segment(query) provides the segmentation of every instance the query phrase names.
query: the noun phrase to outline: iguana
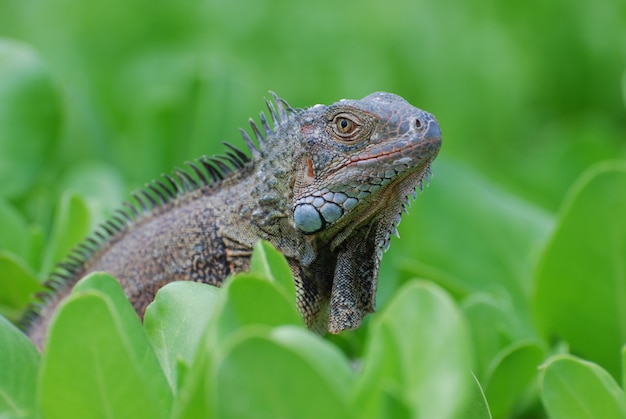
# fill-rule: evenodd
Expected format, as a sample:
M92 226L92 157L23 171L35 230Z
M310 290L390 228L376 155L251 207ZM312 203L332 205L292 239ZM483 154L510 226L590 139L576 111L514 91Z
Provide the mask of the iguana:
M125 203L125 210L119 210L90 237L76 247L51 275L38 301L22 319L23 326L37 346L42 348L48 323L59 303L77 281L92 271L105 271L117 277L140 318L160 287L172 281L190 280L219 286L228 275L248 269L253 245L261 239L271 242L286 258L293 274L297 293L297 304L306 324L315 331L336 333L358 327L366 313L374 311L379 264L411 195L429 178L431 163L438 153L441 143L440 128L434 116L412 106L399 96L378 91L360 100L342 100L329 106L320 105L296 110L272 92L273 102L266 100L271 122L260 113L260 127L250 118L250 124L258 145L241 129L250 156L227 143L225 154L187 162L188 169L175 169L172 175L165 174L134 194L135 203Z

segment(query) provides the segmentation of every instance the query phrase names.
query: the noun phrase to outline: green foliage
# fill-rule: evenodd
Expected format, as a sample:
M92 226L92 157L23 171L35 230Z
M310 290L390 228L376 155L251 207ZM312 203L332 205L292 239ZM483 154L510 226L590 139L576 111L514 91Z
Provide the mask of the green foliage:
M607 372L596 364L568 355L560 355L550 358L542 368L540 382L542 399L551 418L558 419L593 419L597 418L616 419L626 418L626 398L623 390Z
M0 38L0 115L0 187L3 197L14 197L33 187L45 164L45 160L50 154L58 138L61 116L58 94L46 69L43 61L31 45Z
M116 280L107 274L94 273L81 280L60 307L51 324L40 371L37 352L26 338L4 319L1 324L3 348L1 362L15 370L12 380L0 383L7 397L1 413L31 415L37 412L44 417L275 417L376 417L398 413L441 418L462 417L470 402L467 385L474 383L470 373L467 327L453 301L439 288L431 284L414 281L407 283L374 321L363 356L360 373L337 347L306 329L295 312L295 298L284 299L282 285L269 279L282 271L284 259L274 265L266 256L276 251L264 244L256 247L255 259L269 268L268 276L241 274L229 281L220 292L208 285L184 282L170 284L162 288L148 311L143 329ZM409 327L416 333L403 333ZM425 340L435 344L422 345ZM486 418L484 413L474 417Z
M23 263L23 262L12 253L0 251L0 271L2 274L0 277L0 287L3 291L0 295L0 312L6 317L14 321L18 319L25 305L31 301L33 294L42 290L42 286L36 278Z
M36 397L37 373L40 362L40 355L26 336L5 319L0 317L0 362L2 369L0 376L0 413L1 417L22 418L36 418Z
M60 306L51 325L42 362L39 384L40 411L43 417L168 417L172 402L172 392L152 347L131 305L126 299L118 282L109 275L96 273L81 280L74 289L71 296Z
M603 164L590 170L574 185L561 213L555 232L543 255L536 277L536 309L539 328L545 336L554 336L567 341L573 351L604 366L617 378L621 372L621 361L620 350L626 339L626 243L626 194L618 191L626 191L626 162Z
M363 360L363 376L357 397L359 406L364 406L364 411L373 417L392 415L387 410L389 401L376 396L380 392L394 398L415 415L437 418L462 417L469 386L471 382L470 367L469 337L466 325L449 297L434 285L411 281L401 288L383 312L373 320Z
M444 147L434 166L433 183L405 217L380 270L378 313L368 317L361 329L322 339L305 330L293 304L294 289L287 264L275 250L262 242L256 247L250 273L238 277L220 290L199 284L175 283L163 288L147 311L143 328L110 277L97 275L81 283L58 312L43 359L9 322L0 318L0 417L101 417L301 416L512 418L624 417L624 383L626 227L625 102L626 3L615 0L480 2L393 0L389 2L249 0L218 1L0 0L0 314L14 321L56 263L129 195L128 191L189 159L222 152L221 139L242 145L235 129L259 111L262 96L271 88L298 107L360 97L377 90L391 91L436 114L444 131Z

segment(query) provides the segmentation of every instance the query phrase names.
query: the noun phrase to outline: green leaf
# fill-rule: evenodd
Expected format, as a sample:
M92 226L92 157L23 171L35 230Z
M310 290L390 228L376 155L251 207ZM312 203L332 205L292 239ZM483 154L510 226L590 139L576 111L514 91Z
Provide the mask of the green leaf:
M81 241L90 231L90 216L88 208L83 198L79 195L72 193L64 193L57 209L53 223L53 229L51 241L47 248L44 263L42 267L42 272L46 273L50 271L53 265L63 260L71 249Z
M463 416L464 419L492 419L492 415L488 403L481 385L475 375L473 375L474 382L474 386L472 386L472 390L469 397L469 401L467 405L467 409Z
M36 391L37 375L40 359L39 353L25 335L0 315L0 372L0 418L36 418Z
M296 310L295 302L289 299L283 289L277 284L255 274L243 273L234 276L231 280L226 282L221 289L205 335L188 374L175 403L173 418L188 418L203 417L214 413L215 405L207 395L213 393L215 383L209 379L215 368L215 359L223 356L224 347L232 335L248 327L270 328L287 325L303 327L303 322L300 313Z
M35 276L17 256L0 250L0 313L12 320L17 320L20 316L21 312L24 308L32 299L33 294L44 289Z
M350 396L356 383L356 376L347 358L334 346L327 341L305 329L291 326L281 326L271 331L270 336L274 341L296 353L304 359L317 371L329 381L335 392L345 400Z
M286 292L286 296L295 302L296 300L296 291L292 273L284 256L267 241L259 241L255 244L253 254L250 263L250 273L262 275L281 286L282 289Z
M623 390L618 385L608 372L596 364L568 355L559 355L551 358L542 367L539 381L542 401L551 419L626 419L626 402Z
M172 389L176 389L180 380L178 376L181 361L185 365L191 365L196 351L212 315L219 293L219 289L210 285L194 282L180 281L170 283L159 289L153 302L147 307L144 317L144 327Z
M37 178L45 167L58 136L61 121L60 104L50 76L42 60L34 49L27 44L0 38L0 193L5 197L13 197L23 193L36 182Z
M156 357L133 309L125 298L120 286L114 278L106 274L96 273L88 276L78 283L71 296L61 303L51 324L43 360L40 393L42 412L43 417L124 417L151 418L168 417L172 402L172 394Z
M403 398L420 417L437 418L452 418L464 410L471 385L469 374L472 354L467 328L457 308L448 295L439 288L429 283L412 281L399 290L383 311L373 319L370 325L370 336L363 361L363 369L356 395L357 404L363 406L363 412L381 412L380 397L381 387L392 385L402 390Z
M602 365L615 377L620 376L620 350L626 339L626 233L626 194L620 192L626 190L626 164L621 162L601 164L587 171L572 188L560 216L558 225L544 255L536 275L535 311L539 328L545 338L559 338L568 342L573 352Z
M284 291L279 286L253 274L244 273L235 276L223 289L223 304L219 305L219 311L215 313L217 338L221 340L231 333L246 325L264 325L268 326L293 325L303 326L303 320L295 305L295 301L289 300L285 295Z
M473 338L477 363L476 369L477 375L481 380L485 376L490 363L501 350L515 340L513 323L515 316L509 304L504 299L482 292L472 294L462 302L461 308L470 326Z
M22 215L7 203L0 199L0 250L6 250L16 254L22 258L26 258L28 254L29 239L30 233L26 221Z
M485 393L492 415L497 418L513 417L513 413L525 394L529 392L529 388L536 382L538 367L545 358L545 350L537 342L518 342L506 348L494 359L489 373L485 382Z
M304 329L291 326L284 326L273 329L263 325L245 325L216 346L214 341L212 349L199 351L190 369L190 377L181 393L175 409L175 418L216 417L328 417L346 417L349 398L355 379L355 375L345 357L334 347L319 337Z
M223 358L217 366L215 377L215 400L218 417L244 417L267 418L287 417L310 418L335 417L340 418L350 417L346 401L342 396L346 393L337 391L333 376L328 369L319 369L319 362L311 363L309 356L303 356L300 349L278 342L257 329L248 327L236 334L224 352Z

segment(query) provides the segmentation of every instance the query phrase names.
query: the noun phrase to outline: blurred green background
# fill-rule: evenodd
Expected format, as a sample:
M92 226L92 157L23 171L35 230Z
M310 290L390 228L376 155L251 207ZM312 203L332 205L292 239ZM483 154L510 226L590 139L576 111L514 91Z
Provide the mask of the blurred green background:
M0 0L2 108L0 190L6 198L19 201L34 187L44 185L56 192L60 176L66 175L74 165L88 159L117 169L133 187L186 160L221 149L220 140L238 141L237 127L263 108L262 98L271 89L298 107L333 102L341 98L358 98L377 90L391 91L436 114L444 130L442 157L462 160L497 182L550 211L556 210L570 182L595 160L624 157L626 134L623 76L626 65L626 3L620 0L546 1L428 1L348 2L323 0L314 2L266 1L144 1ZM37 107L25 106L23 93L35 96ZM27 164L29 171L12 167Z
M571 189L577 178L596 163L626 158L626 4L623 0L435 1L336 1L297 2L281 0L178 1L114 0L0 0L0 250L0 264L7 261L18 276L44 278L53 263L125 198L128 192L189 159L222 151L221 140L243 145L236 129L261 110L270 89L297 107L361 97L378 90L394 92L438 117L444 133L443 148L435 164L432 185L416 203L384 261L378 303L383 306L400 283L415 275L434 280L456 298L473 331L478 378L488 389L497 363L512 346L531 339L540 359L564 337L574 353L596 361L617 377L620 369L620 347L626 340L622 299L624 276L602 269L626 259L626 190L618 180L589 194L584 209L569 217L568 206L585 183ZM338 342L359 356L359 333ZM568 226L584 226L567 240L550 239ZM608 262L602 259L607 243L624 243ZM604 296L587 307L586 290L601 289ZM537 356L523 365L535 380ZM9 301L0 295L0 303L18 308L25 299ZM568 319L554 320L550 308L570 315ZM494 417L506 417L513 403L505 404ZM606 297L618 296L607 311ZM589 244L590 248L572 249L573 244ZM580 273L576 287L568 285Z

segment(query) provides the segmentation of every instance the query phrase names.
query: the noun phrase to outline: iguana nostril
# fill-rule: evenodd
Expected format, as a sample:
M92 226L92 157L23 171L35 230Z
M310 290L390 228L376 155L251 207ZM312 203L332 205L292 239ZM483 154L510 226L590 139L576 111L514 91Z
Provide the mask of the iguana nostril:
M430 139L434 139L441 138L441 131L439 125L434 119L430 121L429 120L428 129L425 135L425 138Z
M415 127L419 129L420 127L421 129L422 124L419 118L416 118L415 123Z

